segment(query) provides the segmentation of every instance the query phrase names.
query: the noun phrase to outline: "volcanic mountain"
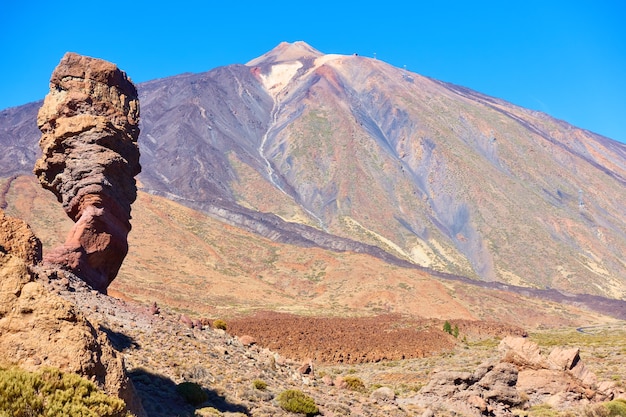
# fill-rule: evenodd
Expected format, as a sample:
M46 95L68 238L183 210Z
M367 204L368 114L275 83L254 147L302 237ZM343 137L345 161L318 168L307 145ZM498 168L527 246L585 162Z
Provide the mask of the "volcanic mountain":
M244 65L231 65L196 74L185 74L138 84L142 115L140 143L141 159L140 190L170 199L234 226L275 241L299 246L368 253L390 264L467 277L480 282L498 282L517 286L626 299L626 209L626 145L539 113L462 87L421 76L368 57L324 54L301 42L285 43ZM5 192L11 188L11 178L30 173L37 155L36 103L0 111L0 170Z

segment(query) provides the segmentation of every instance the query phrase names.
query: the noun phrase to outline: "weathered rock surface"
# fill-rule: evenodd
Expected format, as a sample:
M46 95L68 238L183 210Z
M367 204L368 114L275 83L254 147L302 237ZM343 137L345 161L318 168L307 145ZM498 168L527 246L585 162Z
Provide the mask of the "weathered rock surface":
M115 277L128 251L127 236L131 228L129 220L132 202L136 199L136 186L134 177L140 172L138 140L139 132L139 105L136 88L126 75L112 63L71 53L67 53L52 74L49 93L39 111L37 123L42 133L40 145L44 155L36 162L34 171L43 187L54 193L71 219L76 222L63 245L44 255L44 262L61 266L79 276L95 289L104 292Z
M544 355L536 344L528 339L509 336L501 341L499 348L503 356L499 362L481 364L474 372L434 371L428 383L417 396L402 403L419 404L426 407L443 407L464 415L473 416L489 415L500 416L512 416L512 408L546 403L558 409L563 409L579 404L604 401L623 396L623 390L610 383L598 383L596 376L586 368L580 359L578 348L555 347L548 355Z
M63 371L77 373L92 380L106 392L124 399L129 409L138 416L146 415L125 372L122 360L113 349L106 335L84 317L73 304L54 294L44 284L55 271L46 271L34 265L41 260L41 244L26 224L19 220L7 217L0 210L0 366L15 365L31 371L43 366L57 367ZM35 280L35 270L37 270L40 280Z
M33 233L29 226L23 221L6 216L2 210L0 210L0 254L8 256L9 254L22 260L25 265L33 265L37 263L41 260L42 252L42 247L41 243Z
M464 415L478 416L488 412L492 415L508 415L511 407L519 405L523 402L515 387L518 376L517 370L514 365L506 363L498 363L496 364L483 364L474 372L439 371L434 373L430 381L420 392L415 401L425 406L431 406L445 404L445 407Z

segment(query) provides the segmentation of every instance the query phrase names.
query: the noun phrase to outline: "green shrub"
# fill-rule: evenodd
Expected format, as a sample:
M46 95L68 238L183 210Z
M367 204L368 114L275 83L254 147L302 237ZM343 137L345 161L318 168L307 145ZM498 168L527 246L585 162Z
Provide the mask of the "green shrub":
M278 395L277 399L280 407L289 412L304 414L308 416L314 416L319 414L319 410L313 399L305 394L298 390L287 390Z
M264 381L259 379L255 379L252 383L254 388L260 390L265 390L267 387L267 383Z
M558 411L553 409L553 407L547 404L541 404L533 406L529 409L528 416L531 417L558 417Z
M609 417L626 417L626 400L621 399L617 399L603 404L605 408L609 410Z
M227 329L227 325L226 322L220 319L218 319L213 321L213 327L216 329L226 330Z
M343 378L343 381L347 384L347 388L354 391L363 392L366 390L365 385L361 379L357 377L351 376L347 376Z
M120 417L129 415L125 410L125 402L117 397L109 396L99 391L95 384L75 374L65 373L53 368L45 368L37 372L27 372L17 368L5 369L0 369L0 415L17 417L40 416L46 417L67 416L92 417Z
M452 327L449 321L446 320L443 326L443 331L449 334L452 334Z
M183 398L191 405L197 406L207 401L209 397L205 390L198 384L193 382L183 382L177 385L176 389L179 394Z

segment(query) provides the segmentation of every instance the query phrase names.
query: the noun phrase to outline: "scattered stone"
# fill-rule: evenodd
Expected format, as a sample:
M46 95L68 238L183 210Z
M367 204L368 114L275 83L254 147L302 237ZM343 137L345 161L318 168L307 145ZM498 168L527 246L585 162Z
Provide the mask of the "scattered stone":
M155 315L159 315L160 313L160 309L155 301L151 306L149 310L150 314Z
M305 375L310 374L314 374L313 367L313 361L309 359L303 363L301 365L298 369L298 373Z
M435 413L429 408L428 408L422 413L421 417L434 417L435 415Z
M333 378L328 375L324 375L322 378L322 382L327 386L333 386L334 384Z
M183 324L187 327L189 328L193 328L193 323L191 319L187 316L185 314L181 314L180 319L179 317L179 322Z
M247 335L243 335L243 336L238 337L239 340L243 346L248 347L252 346L252 345L256 344L256 340L251 336Z
M598 384L596 376L586 368L580 359L578 348L554 348L547 357L542 354L538 345L524 338L514 337L505 337L498 348L502 353L502 360L497 363L486 363L479 365L474 372L433 371L429 381L411 401L433 407L442 406L457 413L474 416L485 415L508 416L512 407L518 407L527 404L549 404L558 409L565 408L569 405L592 401L596 402L614 398L621 393L615 389L614 384Z
M333 385L337 387L342 389L346 389L348 386L348 385L342 376L338 376L334 379L333 384Z
M476 408L483 414L487 411L488 407L487 403L484 398L481 397L477 395L473 395L467 398L467 400L468 404L475 408Z
M516 388L516 384L518 379L518 371L516 367L509 363L504 362L498 364L482 378L478 381L478 385L485 389L481 396L486 400L492 400L497 403L508 405L517 405L523 402Z
M440 371L435 373L434 371L428 384L422 388L421 393L427 395L431 395L439 397L450 397L461 391L467 390L470 385L476 382L473 377L472 373L467 372L447 371Z
M395 401L395 392L391 388L387 387L380 387L372 392L369 398L378 403L391 402Z

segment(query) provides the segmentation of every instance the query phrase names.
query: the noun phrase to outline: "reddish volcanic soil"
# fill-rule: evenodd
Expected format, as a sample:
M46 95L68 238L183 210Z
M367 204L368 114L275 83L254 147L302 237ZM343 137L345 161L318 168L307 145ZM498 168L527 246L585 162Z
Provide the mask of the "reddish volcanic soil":
M319 363L360 363L419 358L453 349L458 340L443 331L443 321L409 318L394 314L371 317L353 317L349 318L329 317L305 317L273 312L259 312L253 316L228 320L228 332L239 337L252 336L258 345L269 349L291 359L302 361L311 359ZM459 327L460 337L480 337L499 336L507 334L526 334L521 328L484 322L459 321L452 324Z

